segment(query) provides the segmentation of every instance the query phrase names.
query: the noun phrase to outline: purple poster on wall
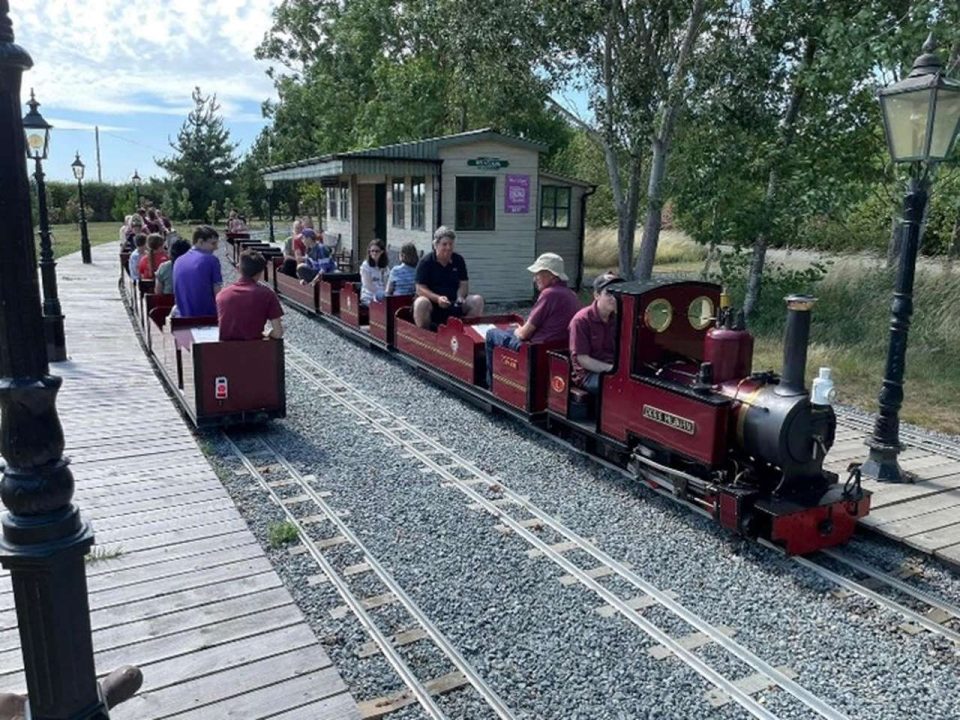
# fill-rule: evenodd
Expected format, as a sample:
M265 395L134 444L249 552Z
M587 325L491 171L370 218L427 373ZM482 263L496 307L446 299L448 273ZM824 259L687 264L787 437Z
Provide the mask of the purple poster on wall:
M518 175L506 174L505 195L505 213L512 214L524 214L529 213L530 203L530 175Z

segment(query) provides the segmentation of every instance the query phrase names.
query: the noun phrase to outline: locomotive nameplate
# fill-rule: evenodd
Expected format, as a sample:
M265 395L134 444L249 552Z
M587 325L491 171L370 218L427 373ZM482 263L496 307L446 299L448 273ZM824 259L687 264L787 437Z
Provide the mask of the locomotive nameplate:
M648 405L643 405L642 414L644 418L690 435L696 435L696 423L692 420L670 413L658 408Z

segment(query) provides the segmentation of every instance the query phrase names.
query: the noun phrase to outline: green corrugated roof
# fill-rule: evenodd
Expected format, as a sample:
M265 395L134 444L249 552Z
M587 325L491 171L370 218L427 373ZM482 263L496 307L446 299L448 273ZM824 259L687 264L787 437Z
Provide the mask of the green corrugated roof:
M365 149L354 150L306 159L301 161L270 167L260 171L264 174L338 160L357 158L372 158L435 161L439 160L439 148L483 140L490 140L520 147L538 152L546 151L546 144L498 132L489 127L456 134Z

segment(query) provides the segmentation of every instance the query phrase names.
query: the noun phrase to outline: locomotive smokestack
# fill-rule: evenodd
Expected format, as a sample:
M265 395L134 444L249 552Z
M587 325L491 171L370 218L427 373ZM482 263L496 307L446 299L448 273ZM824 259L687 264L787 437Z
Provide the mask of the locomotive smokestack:
M816 301L815 297L803 295L790 295L785 298L788 310L784 341L784 360L780 383L780 391L789 394L806 392L804 384L811 318L811 309Z

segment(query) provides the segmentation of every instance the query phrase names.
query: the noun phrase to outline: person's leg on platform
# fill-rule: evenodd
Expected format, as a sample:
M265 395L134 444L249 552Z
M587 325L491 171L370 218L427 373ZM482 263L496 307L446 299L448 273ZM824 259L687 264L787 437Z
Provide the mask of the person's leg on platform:
M482 315L484 310L484 300L482 296L474 294L468 296L464 299L463 306L464 315L468 317L474 317Z
M598 373L588 372L585 377L582 386L588 393L595 396L599 394L601 375Z

